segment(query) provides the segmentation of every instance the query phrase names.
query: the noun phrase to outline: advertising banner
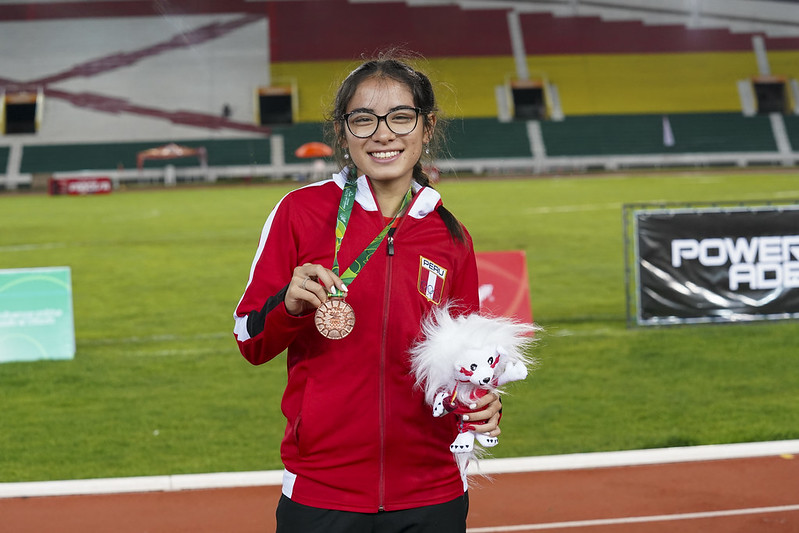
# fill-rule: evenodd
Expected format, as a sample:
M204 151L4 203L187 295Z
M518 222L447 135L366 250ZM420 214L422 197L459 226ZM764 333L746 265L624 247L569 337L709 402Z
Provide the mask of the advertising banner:
M799 206L779 206L657 210L638 210L634 212L638 298L638 323L645 324L747 321L773 319L799 318Z
M51 178L49 182L49 195L74 195L101 194L110 194L112 191L112 180L108 177L84 177L80 178Z
M75 354L75 338L72 300L71 273L68 267L17 269L0 270L0 363L15 361L31 361L43 359L73 359Z

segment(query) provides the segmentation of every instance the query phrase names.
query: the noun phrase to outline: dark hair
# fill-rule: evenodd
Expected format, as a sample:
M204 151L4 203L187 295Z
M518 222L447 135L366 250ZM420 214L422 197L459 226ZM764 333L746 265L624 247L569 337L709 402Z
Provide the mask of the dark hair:
M333 147L336 159L343 167L349 163L344 157L346 141L346 129L343 123L347 107L358 87L363 81L372 78L385 78L394 80L404 85L410 90L415 106L421 109L422 127L430 134L429 153L424 153L413 169L413 179L422 186L430 187L430 179L424 170L423 159L431 164L443 143L443 122L439 114L433 87L428 76L412 67L406 60L401 59L395 51L379 54L376 58L364 62L347 76L339 87L326 126L326 136ZM459 221L442 205L437 210L453 238L461 242L465 242L465 233ZM436 115L436 128L431 120L432 115Z

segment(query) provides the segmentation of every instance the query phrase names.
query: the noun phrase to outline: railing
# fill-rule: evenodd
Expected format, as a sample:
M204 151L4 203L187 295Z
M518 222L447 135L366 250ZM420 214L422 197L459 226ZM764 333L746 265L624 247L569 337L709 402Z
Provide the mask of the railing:
M563 157L458 159L437 161L436 166L443 175L463 172L477 175L496 174L521 174L580 173L591 171L617 171L626 169L698 168L717 167L790 166L799 165L799 151L790 154L754 152L750 153L665 154L623 156L579 156ZM162 168L156 169L58 172L51 175L55 179L102 176L110 178L115 189L126 183L156 183L168 186L183 182L204 182L211 183L229 179L294 179L298 181L314 181L340 170L335 164L327 162L323 173L312 164L257 165L245 166ZM30 187L33 183L33 176L29 174L19 174L15 176L0 175L0 189L13 190L21 186Z
M678 144L666 146L658 136L660 116L637 119L644 125L631 124L629 117L613 118L596 117L550 124L536 121L503 123L484 119L465 121L457 135L452 135L455 147L453 156L435 162L441 173L517 174L579 173L589 171L614 171L637 168L677 168L777 166L789 167L799 165L799 122L794 118L778 116L746 118L726 114L717 116L674 117L681 129L677 131ZM162 183L167 186L187 181L215 182L228 179L295 179L301 181L315 181L339 170L334 162L326 162L322 171L317 162L287 157L283 135L274 134L269 140L269 148L261 155L269 164L215 165L212 157L207 167L167 165L159 168L129 169L116 168L45 172L45 168L58 168L57 164L48 166L39 165L41 174L19 172L21 168L36 169L22 164L24 147L18 143L10 145L7 153L5 174L0 174L0 190L12 190L23 187L43 188L40 182L48 178L109 177L116 188L125 183ZM36 157L50 157L45 153L37 153ZM82 148L92 152L91 144ZM602 150L617 152L603 155ZM646 139L638 143L636 135ZM107 164L101 158L94 163ZM717 151L726 147L738 149Z

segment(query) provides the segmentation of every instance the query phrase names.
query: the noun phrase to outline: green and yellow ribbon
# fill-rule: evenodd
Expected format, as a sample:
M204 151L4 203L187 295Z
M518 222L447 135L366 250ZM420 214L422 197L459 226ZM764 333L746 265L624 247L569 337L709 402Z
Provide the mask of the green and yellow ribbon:
M352 263L343 274L339 275L338 255L349 221L354 204L357 191L357 170L353 167L343 189L338 211L335 233L336 239L334 260L332 270L342 281L347 287L352 282L374 253L398 217L402 214L409 204L412 198L412 188L408 190L399 209L393 218ZM345 294L335 286L330 289L330 297L343 297Z

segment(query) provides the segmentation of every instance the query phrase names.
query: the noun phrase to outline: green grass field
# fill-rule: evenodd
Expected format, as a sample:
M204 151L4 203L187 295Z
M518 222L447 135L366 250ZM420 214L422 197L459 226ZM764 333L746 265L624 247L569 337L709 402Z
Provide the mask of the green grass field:
M0 364L0 482L273 469L280 467L278 446L285 425L278 407L286 373L283 358L254 368L239 355L232 334L232 312L245 285L262 224L275 202L296 184L188 187L165 190L132 190L94 197L0 196L0 268L71 266L78 353L73 361ZM546 328L535 351L541 363L531 378L512 387L506 401L503 435L494 457L519 456L799 438L799 405L796 401L798 321L631 329L626 328L622 204L630 202L780 200L799 197L799 172L715 172L527 179L446 179L439 186L448 207L469 227L478 250L526 250L535 319ZM331 406L331 417L358 410L358 406Z

